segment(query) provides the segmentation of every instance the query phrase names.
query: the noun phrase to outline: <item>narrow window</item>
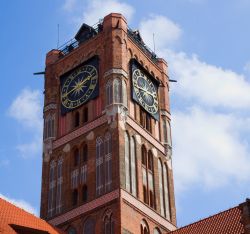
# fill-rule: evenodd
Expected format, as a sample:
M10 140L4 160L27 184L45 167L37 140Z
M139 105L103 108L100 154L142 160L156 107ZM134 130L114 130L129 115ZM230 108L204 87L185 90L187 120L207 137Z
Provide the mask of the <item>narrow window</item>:
M161 233L157 227L156 229L155 227L154 232L153 234L161 234Z
M136 150L135 141L134 137L132 137L130 143L130 157L131 155L130 159L131 165L130 163L131 169L131 193L135 196L137 196L137 181L136 164Z
M149 234L149 228L147 222L144 220L142 220L141 225L141 234Z
M108 105L112 104L113 100L113 94L112 83L112 79L111 81L110 79L106 85L106 103L107 107Z
M85 222L84 224L83 233L84 234L95 234L95 220L92 218L88 218Z
M89 122L88 121L88 109L86 106L83 110L83 123Z
M127 90L126 83L123 79L122 81L122 101L123 105L127 107L127 101L128 103L127 96Z
M55 137L55 117L53 114L51 121L51 137Z
M167 166L165 163L163 166L163 170L164 186L164 194L165 210L165 216L169 221L170 219L170 211L169 196L168 183L169 185L168 178L168 173Z
M112 180L112 146L111 144L112 140L111 135L109 132L105 134L104 144L105 160L105 192L107 192L111 190Z
M72 205L75 206L77 205L78 201L78 190L76 189L74 189L72 193Z
M85 164L81 167L81 171L80 174L81 172L80 178L80 182L81 184L85 184L87 181L87 165Z
M76 230L72 227L70 227L67 232L69 234L76 234Z
M151 118L149 114L148 113L144 114L146 115L146 128L150 133L152 131L151 120Z
M125 137L124 135L125 140L125 144L124 148L125 147L124 151L125 155L125 176L126 190L130 192L130 162L129 151L130 147L129 144L130 144L129 140L129 136L127 132L125 132Z
M103 175L104 177L103 168L103 149L103 141L101 137L98 137L96 140L96 195L99 196L103 193L103 180L104 182Z
M79 126L80 124L80 116L79 112L76 112L74 118L74 126L75 128Z
M87 162L88 158L88 145L86 144L84 144L82 150L82 162L85 163Z
M163 200L164 202L163 196L164 198L163 189L163 177L162 168L162 164L160 159L158 159L158 168L159 184L159 188L160 204L160 212L162 216L166 216L164 214L164 207Z
M153 156L151 151L149 151L148 156L148 180L149 196L148 194L149 198L149 203L150 207L155 208L154 195L154 184L153 167Z
M58 161L57 168L57 187L56 204L56 213L60 213L61 212L62 204L62 189L63 179L62 170L63 160L61 157Z
M83 202L87 202L87 193L88 195L87 185L84 185L82 188L82 200Z
M75 149L74 152L74 165L75 167L79 165L80 157L79 153L79 149Z
M113 86L114 84L114 103L121 103L121 80L119 79L114 79Z
M140 123L143 128L146 128L146 114L144 110L143 111L142 107L138 107L140 108Z
M166 124L167 128L167 143L171 146L172 145L171 136L171 130L169 121L168 120Z
M53 214L54 208L54 201L55 185L55 171L56 163L53 159L53 162L52 160L50 164L49 179L49 189L48 206L48 215L50 218Z

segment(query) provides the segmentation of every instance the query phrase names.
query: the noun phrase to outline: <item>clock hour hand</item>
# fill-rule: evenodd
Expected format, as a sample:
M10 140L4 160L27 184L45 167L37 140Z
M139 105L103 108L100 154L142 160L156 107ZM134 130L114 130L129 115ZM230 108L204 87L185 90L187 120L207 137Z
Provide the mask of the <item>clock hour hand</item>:
M80 87L81 87L92 77L90 76L89 76L81 82L72 89L67 93L62 96L65 97L67 96L74 91Z

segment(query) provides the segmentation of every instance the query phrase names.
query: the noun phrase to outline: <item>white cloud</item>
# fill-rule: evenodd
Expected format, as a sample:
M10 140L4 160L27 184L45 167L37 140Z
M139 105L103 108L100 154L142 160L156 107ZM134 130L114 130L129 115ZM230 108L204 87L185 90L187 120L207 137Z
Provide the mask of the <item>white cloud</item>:
M164 16L158 15L151 15L149 18L142 20L139 26L139 29L143 39L146 44L152 49L154 48L153 37L153 33L155 42L156 52L164 48L173 46L180 38L182 33L181 28L175 23L169 19Z
M20 199L21 200L18 200L7 197L0 193L0 198L4 199L20 208L21 208L32 214L36 215L37 217L38 213L37 210L33 207L29 203L25 201Z
M172 99L181 100L181 104L173 108L172 112L173 144L173 157L175 181L177 190L190 189L196 185L201 185L205 188L209 189L216 188L230 184L235 184L245 182L249 183L250 159L249 155L250 149L250 140L246 137L250 135L250 119L245 117L241 112L248 113L250 105L250 84L244 75L212 65L202 61L195 55L190 56L183 52L177 53L171 49L173 44L180 40L181 32L180 27L170 20L161 16L152 16L148 20L144 20L140 25L140 29L142 36L146 43L152 47L152 33L154 32L160 35L156 43L161 48L157 54L169 62L170 78L179 80L177 84L171 86L172 95ZM218 107L223 108L224 114L220 113Z
M41 101L42 97L40 92L37 90L23 89L21 92L15 99L12 103L8 111L9 115L15 119L23 125L23 126L31 128L36 128L41 129L42 127L42 123L41 119L42 115L42 106Z
M85 23L92 25L96 23L101 19L107 15L111 13L120 13L124 15L127 20L131 20L132 16L134 12L134 8L130 5L124 2L123 2L116 0L108 0L104 1L100 0L90 0L86 1L78 0L78 4L74 4L74 8L79 11L79 7L80 9L82 5L82 12L80 16L75 18L74 19L78 25L82 25L80 24ZM78 5L78 7L75 6Z
M199 184L204 186L207 188L214 188L236 182L249 181L250 162L249 151L250 141L242 141L239 135L244 129L244 124L237 124L238 121L245 124L250 120L244 119L240 119L232 115L220 114L212 112L209 112L197 107L193 107L187 112L177 111L173 113L173 126L174 158L174 171L177 190L186 189L195 184ZM249 128L248 134L250 134L250 130Z
M127 20L131 20L134 11L133 7L123 2L122 2L115 0L99 1L101 0L91 0L87 10L88 11L84 11L83 18L83 19L86 23L93 24L93 22L97 22L98 19L102 18L108 14L112 12L115 13L120 13L124 15L127 19Z
M36 154L41 151L42 145L42 127L43 123L42 118L42 97L41 93L37 90L23 89L19 95L14 99L8 111L8 113L11 117L15 119L27 130L31 131L32 133L31 141L27 143L22 143L17 145L16 147L19 152L23 158L28 158Z
M63 10L71 12L75 7L77 2L77 0L65 0L65 1L62 7L63 9Z
M174 78L178 80L178 84L174 90L178 95L186 99L194 98L196 101L212 107L241 108L249 109L250 105L250 84L247 80L246 77L230 70L227 70L211 65L199 60L197 56L188 56L184 53L177 53L167 50L165 53L165 57L169 62L169 68L172 73Z
M249 61L245 64L244 69L244 71L249 74L250 74L250 61Z

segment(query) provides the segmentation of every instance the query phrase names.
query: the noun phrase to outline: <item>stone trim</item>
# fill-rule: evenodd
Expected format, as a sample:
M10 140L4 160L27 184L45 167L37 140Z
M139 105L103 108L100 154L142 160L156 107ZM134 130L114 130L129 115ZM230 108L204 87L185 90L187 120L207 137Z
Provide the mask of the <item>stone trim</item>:
M133 208L135 207L136 208L141 211L144 215L149 217L159 224L159 225L163 226L170 231L173 231L177 229L175 225L174 225L164 218L147 206L145 204L134 197L127 192L123 190L121 190L121 197L126 203L127 204Z
M117 74L122 75L126 78L128 78L128 73L123 70L124 69L118 69L115 68L111 69L105 72L104 74L104 78L106 78L108 76L112 74L116 74L117 76Z
M154 138L144 129L138 124L129 116L127 116L127 124L128 124L143 137L151 143L151 144L165 155L165 147L159 142Z
M62 224L69 221L69 220L73 219L78 216L82 215L100 206L104 205L113 200L117 199L119 196L119 189L117 189L96 199L76 208L57 217L48 221L51 224L55 226Z
M53 150L63 145L80 136L94 129L95 128L100 126L106 122L107 122L107 117L108 116L104 115L99 118L95 120L72 132L64 136L53 142Z
M47 105L44 107L43 113L44 112L45 112L49 110L56 110L57 109L57 105L55 103L51 103Z
M169 117L167 118L171 120L171 114L164 110L161 110L160 113L163 117L164 116Z

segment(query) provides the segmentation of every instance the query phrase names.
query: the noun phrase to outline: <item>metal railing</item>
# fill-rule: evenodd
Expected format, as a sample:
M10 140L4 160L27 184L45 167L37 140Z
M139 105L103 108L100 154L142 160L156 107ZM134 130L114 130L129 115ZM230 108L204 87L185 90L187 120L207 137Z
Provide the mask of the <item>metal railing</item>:
M129 28L128 29L128 35L142 50L154 63L157 63L158 59L156 54L147 46L143 42L138 36L137 32ZM74 38L73 38L58 48L61 52L60 57L63 57L71 52L75 49L78 48L80 43ZM104 20L100 20L99 22L92 26L92 28L95 32L95 34L93 34L85 41L81 43L83 43L91 39L97 35L102 31L103 21Z
M60 57L63 57L71 52L75 49L78 48L81 43L78 42L75 38L73 38L59 47L58 50L62 51L61 52ZM99 21L99 22L92 26L92 28L95 32L95 34L92 34L86 41L82 42L83 43L91 39L97 35L102 31L102 20Z
M143 42L143 41L139 39L138 34L137 35L136 31L132 30L133 29L128 28L128 36L138 45L149 58L151 58L151 60L155 63L157 63L158 59L156 54L147 46Z

